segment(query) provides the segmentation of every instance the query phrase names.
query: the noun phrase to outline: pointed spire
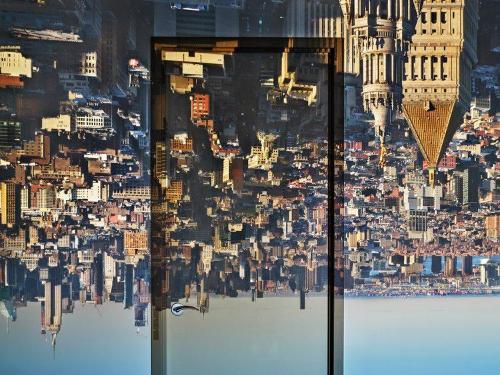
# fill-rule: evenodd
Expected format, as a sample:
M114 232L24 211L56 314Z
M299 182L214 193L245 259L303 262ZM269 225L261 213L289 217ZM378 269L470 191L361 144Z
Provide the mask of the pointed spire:
M351 5L353 0L344 0L340 0L340 5L342 12L342 14L350 19L351 15ZM356 2L359 0L354 0Z
M52 339L51 344L53 351L53 360L55 360L56 348L56 343L57 333L52 333Z
M417 15L417 17L419 17L421 12L423 0L413 0L413 2Z

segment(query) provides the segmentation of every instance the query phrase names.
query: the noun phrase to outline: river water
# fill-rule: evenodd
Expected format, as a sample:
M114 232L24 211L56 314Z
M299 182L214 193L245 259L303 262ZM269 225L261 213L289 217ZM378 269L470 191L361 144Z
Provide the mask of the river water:
M500 324L499 320L500 296L452 296L447 297L385 298L347 298L345 302L344 363L345 375L449 375L491 375L500 373Z

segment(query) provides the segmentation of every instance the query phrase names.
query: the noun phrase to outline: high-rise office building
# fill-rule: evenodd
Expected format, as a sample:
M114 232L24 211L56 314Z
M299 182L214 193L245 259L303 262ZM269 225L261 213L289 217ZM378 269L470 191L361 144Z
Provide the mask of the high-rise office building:
M500 269L500 265L496 262L491 259L480 265L480 279L481 283L490 286L494 286L498 285L500 279L500 275L499 271Z
M0 182L0 224L9 227L13 227L18 224L20 213L20 206L19 191L18 187L15 183L6 181L8 182Z
M417 209L413 210L409 210L409 230L412 231L421 232L425 232L427 229L427 210L423 209Z
M21 124L19 121L11 120L0 120L0 149L12 148L20 145L21 139Z
M131 264L125 264L125 268L124 283L124 308L127 309L133 306L133 296L134 274L134 266Z
M283 36L284 26L286 19L285 14L288 1L284 0L273 0L271 1L246 1L244 7L241 12L240 23L240 36L245 37L255 37L259 36L270 37L279 37Z
M153 0L155 20L154 23L154 35L163 36L185 36L208 37L234 37L239 35L240 24L239 23L241 12L245 5L245 1L239 0L184 0L181 2L172 2L160 0Z
M329 0L287 0L285 35L289 37L309 37L332 38L340 35L342 22L342 12L337 2Z
M428 228L428 210L424 208L425 209L412 209L408 210L407 218L408 220L408 237L412 239L423 240L421 241L427 242L433 239L432 228Z
M452 277L456 276L457 268L457 258L453 256L446 256L445 259L445 265L444 276L447 277Z
M473 267L472 256L467 255L462 257L462 276L471 275L473 272Z
M57 333L60 331L62 320L62 299L61 284L56 282L50 281L46 281L45 286L45 292L44 297L45 297L43 310L44 316L44 327L46 331L52 335L52 346L55 346Z
M493 214L486 217L485 222L486 237L487 237L495 241L496 241L500 240L500 213L496 213L498 214Z
M470 166L462 170L455 171L453 175L453 182L456 198L459 204L465 205L473 203L478 203L479 199L480 173L478 166Z
M434 274L438 274L442 272L442 258L441 256L433 255L431 258L431 272Z

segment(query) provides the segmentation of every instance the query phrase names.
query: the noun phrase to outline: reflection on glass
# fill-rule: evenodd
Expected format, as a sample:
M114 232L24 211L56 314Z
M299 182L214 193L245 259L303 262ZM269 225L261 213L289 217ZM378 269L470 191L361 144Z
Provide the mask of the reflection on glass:
M198 361L181 362L179 353L193 347L201 334L195 327L203 327L210 341L217 334L231 339L217 347L204 347L204 354L193 354L201 361L227 351L226 360L231 363L245 353L241 347L230 347L229 342L245 342L251 346L262 340L276 347L275 358L282 358L281 371L297 374L307 361L303 358L292 361L298 350L291 342L295 336L284 327L303 324L312 340L311 350L319 373L325 373L327 368L328 214L328 53L272 52L236 52L231 47L220 52L184 51L180 48L165 48L160 51L161 69L153 99L158 130L153 140L153 245L153 349L166 350L165 366L158 366L157 373L184 371L195 373L200 370ZM277 364L267 358L266 347L262 346L255 354L264 360L271 372L278 371ZM233 324L245 325L260 332L260 339L245 330L232 330ZM271 336L272 326L284 328L280 337ZM180 326L197 334L179 334ZM254 320L246 321L246 315L255 316Z

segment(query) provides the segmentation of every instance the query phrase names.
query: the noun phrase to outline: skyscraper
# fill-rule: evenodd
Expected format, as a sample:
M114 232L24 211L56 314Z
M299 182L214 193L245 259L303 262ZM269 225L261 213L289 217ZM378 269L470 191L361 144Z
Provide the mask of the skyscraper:
M170 2L158 0L153 0L155 17L154 30L154 35L171 36L191 36L202 37L238 36L239 32L239 23L240 13L244 5L244 1L236 0L232 1L224 0L185 0L181 2Z
M60 331L62 320L62 300L61 285L62 284L50 281L45 282L45 291L44 314L44 326L46 331L52 335L52 346L55 346L57 333Z
M468 256L463 256L462 261L462 276L469 275L471 275L473 271L473 269L472 256L470 256L466 255Z
M20 145L21 135L21 125L19 121L11 120L0 120L0 149L11 148Z
M453 176L454 178L453 182L454 184L455 195L459 203L465 205L473 203L478 203L479 197L480 175L479 169L475 166L470 166L461 170L455 171Z
M345 71L360 76L362 80L362 88L363 108L374 115L376 134L379 138L383 148L385 128L392 120L394 112L399 107L402 97L403 57L406 45L417 16L417 10L412 1L392 0L379 1L365 0L355 0L349 1L343 0L341 4L344 14L344 22L346 26L344 32L346 40L345 53ZM381 159L381 164L385 163Z
M381 142L380 164L384 166L386 150L384 146L385 128L402 109L425 159L429 166L429 183L434 184L435 169L455 131L461 123L461 119L471 98L471 73L476 60L476 42L478 15L478 0L450 0L437 1L409 0L338 0L343 14L342 22L336 35L344 37L344 72L361 79L363 106L365 110L373 114L375 121L375 131ZM297 25L302 25L298 17L288 14L287 19L291 18ZM298 0L289 4L306 4L304 0Z
M19 205L20 201L19 196L19 190L16 184L12 182L0 182L0 224L9 227L13 227L18 224L19 216Z
M437 274L441 273L442 269L442 258L441 256L433 255L431 259L431 271L433 274Z
M421 13L415 28L405 61L403 88L403 111L429 168L429 183L433 186L435 170L457 128L461 125L463 115L471 99L471 74L473 66L477 62L476 51L476 43L478 16L478 0L447 0L438 2L432 1L423 1Z
M452 256L446 256L445 259L445 265L444 276L447 277L452 277L456 276L457 266L457 261L456 257Z
M486 217L485 222L486 236L491 239L497 242L500 238L500 213L495 213L497 214L488 215L490 216Z
M326 0L290 0L287 2L285 34L290 37L311 37L330 38L340 36L341 28L341 18L342 12L336 1Z
M124 287L124 308L127 309L133 306L133 297L134 275L134 266L131 264L125 264Z

